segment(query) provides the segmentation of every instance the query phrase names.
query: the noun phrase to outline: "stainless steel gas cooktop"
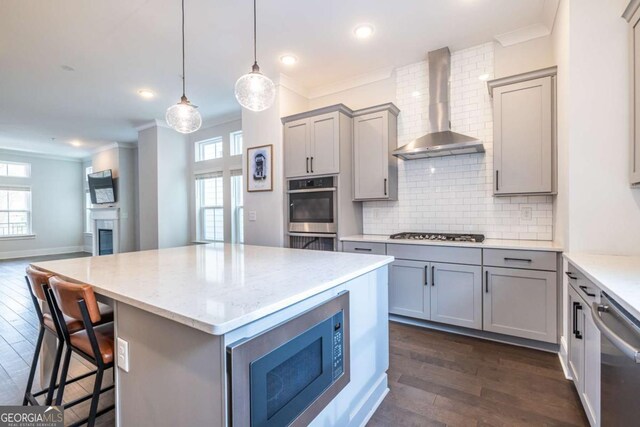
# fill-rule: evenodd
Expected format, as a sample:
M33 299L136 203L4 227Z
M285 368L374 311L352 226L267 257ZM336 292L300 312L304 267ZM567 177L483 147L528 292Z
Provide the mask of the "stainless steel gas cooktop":
M463 234L441 233L434 233L402 232L390 236L390 239L398 239L419 240L442 241L471 242L475 242L479 243L484 241L484 235L478 234Z

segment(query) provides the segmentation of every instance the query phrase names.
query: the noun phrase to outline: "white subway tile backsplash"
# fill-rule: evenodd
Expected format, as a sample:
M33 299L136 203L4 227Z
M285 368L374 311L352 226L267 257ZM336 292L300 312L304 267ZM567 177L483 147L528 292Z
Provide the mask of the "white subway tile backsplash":
M398 162L398 201L380 202L365 202L363 208L364 234L391 234L403 231L425 231L483 233L489 238L546 240L553 240L552 196L493 197L493 122L491 101L484 81L477 79L482 73L493 77L493 42L452 53L451 63L450 100L452 130L477 137L484 141L486 153ZM428 65L423 61L396 69L397 89L397 104L401 111L398 121L398 146L404 145L428 132ZM531 219L521 213L524 207L531 209Z

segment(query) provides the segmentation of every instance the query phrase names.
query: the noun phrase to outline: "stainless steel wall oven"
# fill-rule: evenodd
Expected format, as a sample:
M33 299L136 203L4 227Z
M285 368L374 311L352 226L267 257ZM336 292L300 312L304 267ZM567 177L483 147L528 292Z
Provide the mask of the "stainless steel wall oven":
M288 220L289 246L293 248L306 249L327 250L331 251L336 250L337 216L337 189L335 176L329 176L310 179L289 180L288 185Z
M290 320L260 334L237 342L227 347L227 364L230 410L230 421L232 426L272 427L279 426L307 426L350 381L349 344L349 293L345 292Z

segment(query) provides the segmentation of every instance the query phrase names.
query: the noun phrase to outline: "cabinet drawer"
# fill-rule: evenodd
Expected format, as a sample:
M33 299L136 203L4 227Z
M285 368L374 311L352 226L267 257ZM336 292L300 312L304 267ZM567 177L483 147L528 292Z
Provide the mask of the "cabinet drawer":
M437 246L402 244L387 244L387 254L395 256L398 259L402 259L437 262L458 264L481 265L481 249L443 246Z
M569 284L585 302L589 307L594 302L600 302L600 289L581 273L576 267L569 263L565 273Z
M484 249L484 265L489 266L538 270L557 271L557 254L553 252L532 251L518 250L488 249Z
M384 255L386 254L385 243L357 242L352 242L344 241L343 244L343 252L347 252L369 254Z

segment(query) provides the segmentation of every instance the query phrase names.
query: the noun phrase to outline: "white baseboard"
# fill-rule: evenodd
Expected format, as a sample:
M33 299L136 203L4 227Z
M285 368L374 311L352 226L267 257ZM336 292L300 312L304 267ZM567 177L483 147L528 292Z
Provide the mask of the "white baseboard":
M354 405L354 409L350 412L350 425L359 425L360 427L364 427L369 421L384 399L389 392L387 372L385 372L376 382L371 388L367 394L362 398L358 404ZM362 419L362 422L358 423L358 419Z
M12 251L0 252L0 260L19 258L48 255L52 255L69 253L80 252L84 252L85 250L84 246L68 246L70 247L47 248L43 249L39 249L16 251Z

